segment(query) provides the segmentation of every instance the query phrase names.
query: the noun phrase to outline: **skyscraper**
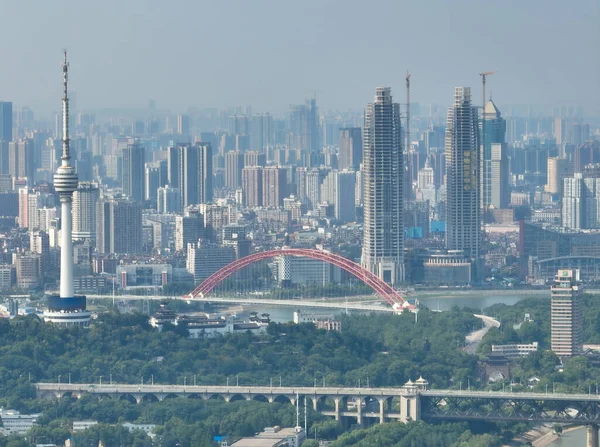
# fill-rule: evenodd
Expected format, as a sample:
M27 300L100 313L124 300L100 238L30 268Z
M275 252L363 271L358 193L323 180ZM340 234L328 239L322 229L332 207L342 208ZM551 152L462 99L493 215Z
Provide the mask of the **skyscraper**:
M478 113L476 109L471 102L471 92L470 87L455 87L454 104L448 110L447 119L446 138L447 205L446 242L447 248L451 250L462 250L466 257L474 261L479 259L481 239L480 184L480 175Z
M483 175L481 176L482 192L481 197L484 210L488 210L492 205L496 208L504 208L508 206L508 198L509 194L508 187L508 153L505 141L506 127L506 123L499 110L491 99L490 99L486 105L483 113L482 130L485 134L485 145L483 157Z
M274 166L264 167L262 171L262 205L266 207L278 207L283 206L283 199L286 194L286 169Z
M29 186L34 186L34 174L35 170L34 157L34 143L32 139L21 139L23 140L13 141L8 143L8 173L17 178L27 178Z
M339 147L338 166L340 170L349 169L358 170L360 165L362 162L362 136L361 129L357 127L351 128L342 128L339 132Z
M190 119L188 115L183 115L181 114L177 116L177 133L187 140L189 138L190 132Z
M142 252L142 209L141 204L126 200L104 199L98 202L97 206L96 229L96 247L99 254L107 254L111 253L120 254L134 254Z
M62 325L89 325L91 315L86 309L86 296L74 296L73 267L72 212L73 193L78 187L78 177L72 164L69 143L69 103L67 86L68 72L67 54L65 51L63 66L63 97L62 101L63 123L62 159L61 166L57 169L54 179L54 187L59 196L61 204L61 245L60 286L60 294L49 296L48 310L44 314L45 321Z
M0 141L5 141L7 142L12 141L12 133L13 121L12 110L13 106L11 102L0 101Z
M242 169L242 187L244 194L244 205L248 207L262 206L263 192L263 168L258 166L249 166Z
M583 177L581 173L575 173L573 177L564 178L563 183L563 194L561 212L562 227L570 229L580 229L585 228L585 186Z
M356 218L355 193L356 185L356 171L342 170L340 171L335 171L335 195L334 212L335 218L343 222L353 222Z
M73 234L72 236L74 240L85 239L96 239L96 209L99 198L99 190L97 186L89 182L80 182L78 188L73 194Z
M362 256L362 265L388 283L397 284L404 280L403 227L403 179L404 169L403 164L402 133L400 121L400 105L392 101L391 89L387 87L377 87L374 102L367 105L363 138L364 230Z
M569 357L577 354L581 352L583 340L583 309L581 301L581 292L583 287L579 283L579 270L559 270L551 287L551 348L554 353L561 357Z
M145 199L145 184L144 180L145 154L145 148L139 144L130 144L122 150L122 182L123 194L136 203L142 203Z
M292 144L290 146L296 149L311 152L317 152L321 151L320 136L319 115L316 103L316 99L307 99L303 105L294 105L290 107L289 126L292 134L291 139Z
M242 186L242 170L244 166L244 154L237 150L233 151L228 151L225 156L225 185L230 188L234 189Z

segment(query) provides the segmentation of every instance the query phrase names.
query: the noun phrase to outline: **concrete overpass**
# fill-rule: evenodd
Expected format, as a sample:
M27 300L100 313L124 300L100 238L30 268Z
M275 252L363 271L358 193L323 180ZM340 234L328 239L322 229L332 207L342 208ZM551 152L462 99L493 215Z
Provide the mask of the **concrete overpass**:
M392 420L405 422L413 420L474 421L478 420L550 423L568 423L588 426L588 446L598 447L598 427L600 423L600 396L595 394L525 393L455 390L429 390L427 381L420 379L415 382L409 382L402 387L372 388L310 387L181 385L143 384L78 384L36 383L37 395L42 398L79 398L87 394L102 398L116 398L129 400L133 403L156 402L171 398L221 399L227 402L239 400L254 400L266 402L288 402L295 404L298 399L306 399L312 409L339 420L343 418L354 418L359 425L369 421L382 423Z

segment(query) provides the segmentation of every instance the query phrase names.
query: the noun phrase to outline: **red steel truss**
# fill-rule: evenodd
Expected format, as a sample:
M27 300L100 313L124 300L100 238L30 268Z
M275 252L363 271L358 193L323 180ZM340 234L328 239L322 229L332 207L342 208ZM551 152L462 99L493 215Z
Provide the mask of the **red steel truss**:
M338 267L351 274L373 289L377 294L388 302L392 306L399 305L401 306L405 301L399 293L389 285L371 272L365 269L356 263L342 256L325 251L313 249L283 248L283 249L260 252L244 257L233 262L222 268L207 278L195 289L191 292L190 296L194 298L199 297L204 297L208 294L221 282L234 273L251 264L259 261L280 256L289 256L306 257L322 261Z

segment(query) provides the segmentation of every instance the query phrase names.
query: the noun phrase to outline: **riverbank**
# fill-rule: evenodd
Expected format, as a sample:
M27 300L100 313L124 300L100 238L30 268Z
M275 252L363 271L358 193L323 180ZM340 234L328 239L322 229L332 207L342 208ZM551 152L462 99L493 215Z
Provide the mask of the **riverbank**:
M551 425L541 425L543 426L536 427L517 437L509 443L504 445L503 447L517 447L530 444L534 447L547 447L560 438L557 434L555 434ZM573 426L571 427L564 428L562 435L582 428L580 426Z

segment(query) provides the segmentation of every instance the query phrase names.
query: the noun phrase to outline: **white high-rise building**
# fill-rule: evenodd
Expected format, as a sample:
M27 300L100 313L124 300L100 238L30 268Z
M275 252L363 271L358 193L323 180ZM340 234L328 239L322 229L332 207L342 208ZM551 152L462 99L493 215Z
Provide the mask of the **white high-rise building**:
M73 194L73 231L72 236L73 240L88 239L96 239L96 209L99 198L99 189L95 184L88 182L80 182L78 188Z
M562 206L562 227L570 229L579 229L584 228L584 183L582 173L577 173L572 177L564 178Z
M363 138L364 229L362 257L362 265L383 280L393 285L404 280L403 188L404 169L403 164L402 133L400 121L400 105L392 101L391 89L387 87L379 87L376 91L374 102L367 105Z
M564 269L558 271L551 289L551 348L554 353L561 357L569 357L577 354L581 352L583 340L583 309L581 301L581 292L583 288L579 281L579 270Z
M462 250L466 257L472 261L479 261L481 240L480 161L478 117L477 109L471 103L471 87L456 87L454 94L454 104L448 109L445 146L446 158L447 186L447 211L446 245L449 250Z

